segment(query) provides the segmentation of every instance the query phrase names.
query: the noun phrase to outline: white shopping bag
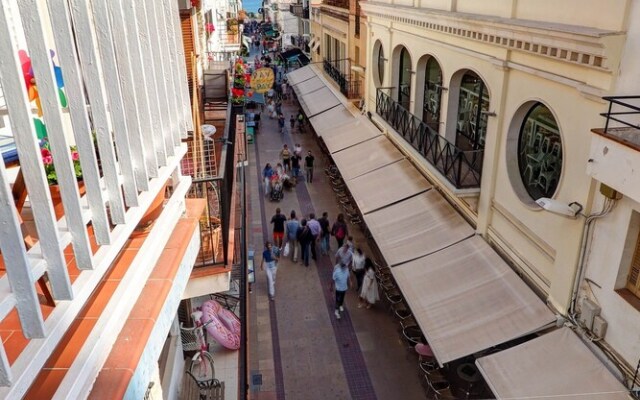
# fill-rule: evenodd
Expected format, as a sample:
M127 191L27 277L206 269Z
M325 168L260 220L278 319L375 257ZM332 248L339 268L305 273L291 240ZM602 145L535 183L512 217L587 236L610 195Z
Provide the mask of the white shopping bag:
M288 257L290 252L290 246L289 242L287 242L284 247L283 252L282 250L283 257Z

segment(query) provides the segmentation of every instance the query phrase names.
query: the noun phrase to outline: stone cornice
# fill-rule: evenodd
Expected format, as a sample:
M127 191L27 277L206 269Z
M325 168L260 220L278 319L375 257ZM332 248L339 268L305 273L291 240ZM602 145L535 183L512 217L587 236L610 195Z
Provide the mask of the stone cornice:
M378 2L364 1L360 5L370 20L377 18L391 22L420 28L421 30L458 37L484 44L544 57L593 69L609 71L616 68L621 47L625 36L624 32L616 32L576 26L510 19L410 7ZM616 65L610 65L609 59L615 60Z

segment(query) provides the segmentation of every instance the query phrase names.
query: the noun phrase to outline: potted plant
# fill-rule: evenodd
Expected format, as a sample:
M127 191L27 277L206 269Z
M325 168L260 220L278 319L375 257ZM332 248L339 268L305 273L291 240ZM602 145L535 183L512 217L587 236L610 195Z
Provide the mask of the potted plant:
M55 214L57 219L61 218L64 214L58 181L57 173L55 169L53 156L50 150L50 144L46 139L41 149L41 155L50 191ZM82 169L80 164L78 151L76 146L70 146L71 159L72 159L75 176L78 181L78 188L81 196L86 192L82 180Z

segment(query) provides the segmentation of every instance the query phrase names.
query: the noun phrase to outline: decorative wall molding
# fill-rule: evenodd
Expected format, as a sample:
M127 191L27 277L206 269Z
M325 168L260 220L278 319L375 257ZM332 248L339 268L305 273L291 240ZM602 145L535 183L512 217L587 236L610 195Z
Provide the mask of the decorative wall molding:
M603 71L609 71L613 69L606 52L610 47L614 50L618 48L610 39L617 36L620 40L624 40L625 34L621 32L615 32L555 24L551 30L548 24L526 21L483 18L479 16L455 13L444 14L440 12L436 13L431 10L377 3L363 2L362 7L370 19L375 18L416 27L422 30L443 34L533 55Z

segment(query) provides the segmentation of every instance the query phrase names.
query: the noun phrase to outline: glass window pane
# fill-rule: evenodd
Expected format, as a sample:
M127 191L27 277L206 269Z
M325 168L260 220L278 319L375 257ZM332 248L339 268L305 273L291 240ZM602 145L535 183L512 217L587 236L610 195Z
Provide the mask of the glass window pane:
M520 174L524 186L531 198L535 200L542 197L552 197L557 188L562 169L562 144L556 120L550 110L544 104L538 103L531 108L520 129L518 145L518 161Z
M398 89L399 87L398 96L398 101L402 107L409 111L410 104L411 82L411 61L410 56L406 48L403 48L400 54L400 69L398 74L399 78Z
M483 149L486 137L487 115L489 108L489 94L481 78L473 72L469 71L463 76L460 89L456 130L457 134L456 145L464 149Z
M380 84L383 84L384 80L384 66L385 68L384 61L384 52L382 46L380 46L378 52L378 58L377 62L378 72L378 76Z
M430 58L427 62L425 69L425 80L423 104L423 121L433 130L437 132L439 131L439 124L441 100L442 88L442 72L438 63L434 58Z

